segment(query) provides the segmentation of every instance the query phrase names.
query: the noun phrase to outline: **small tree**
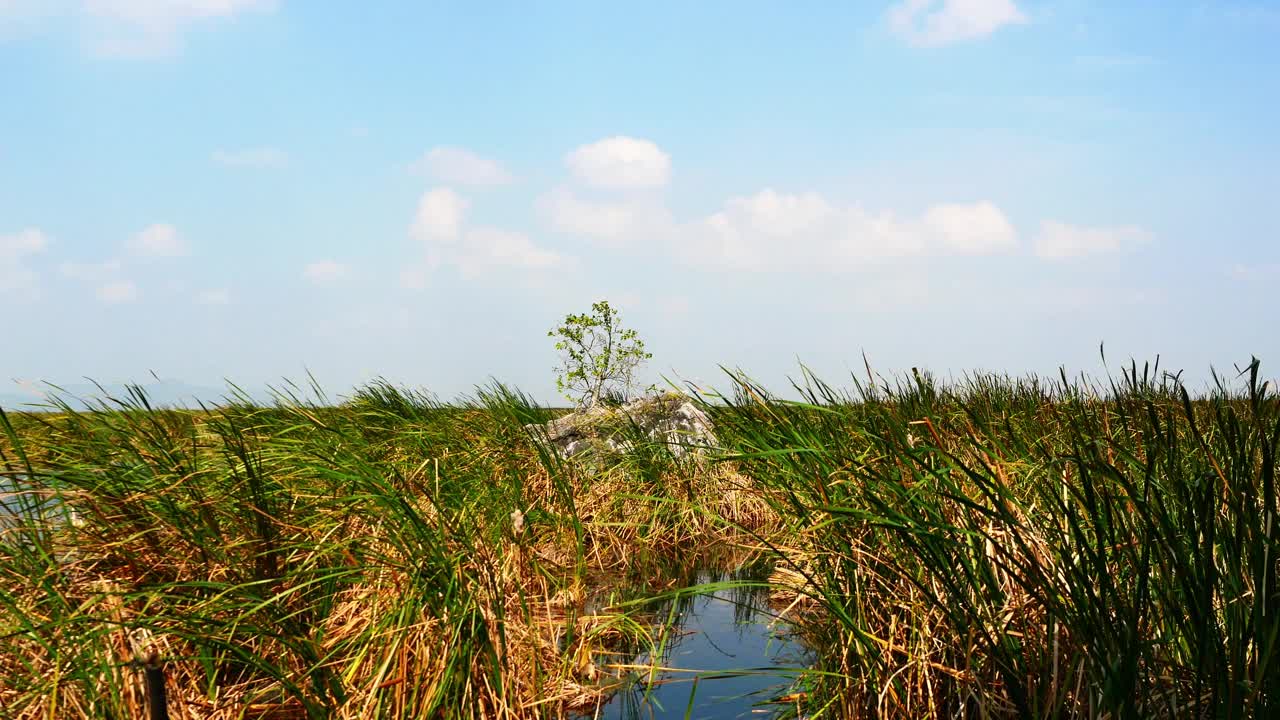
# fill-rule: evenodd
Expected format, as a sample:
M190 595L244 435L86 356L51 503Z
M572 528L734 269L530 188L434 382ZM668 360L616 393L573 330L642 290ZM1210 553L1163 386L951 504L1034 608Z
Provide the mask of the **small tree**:
M555 346L561 354L561 362L557 369L557 388L563 395L581 407L592 407L610 392L630 393L634 373L644 362L652 357L645 349L635 330L622 328L617 311L605 300L593 303L590 314L569 314L560 326L549 332L547 336L558 339Z

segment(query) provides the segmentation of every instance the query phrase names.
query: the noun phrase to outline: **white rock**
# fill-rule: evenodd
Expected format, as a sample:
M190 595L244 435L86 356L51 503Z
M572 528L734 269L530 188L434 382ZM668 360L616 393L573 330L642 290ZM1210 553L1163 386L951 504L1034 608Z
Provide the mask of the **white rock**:
M663 442L674 457L682 457L690 452L699 453L715 445L712 422L709 417L686 396L670 393L638 399L617 407L596 406L569 414L541 426L527 426L538 438L546 440L565 459L589 453L627 453L634 437L633 428L646 438Z

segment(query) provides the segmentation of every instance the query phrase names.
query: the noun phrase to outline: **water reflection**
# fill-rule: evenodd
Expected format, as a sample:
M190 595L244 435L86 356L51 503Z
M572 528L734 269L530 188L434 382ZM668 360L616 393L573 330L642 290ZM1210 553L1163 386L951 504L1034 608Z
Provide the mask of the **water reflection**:
M19 532L42 532L44 528L77 522L76 515L56 494L32 487L25 474L0 472L0 542L6 541L6 537Z
M649 604L644 608L666 625L653 658L647 652L631 659L619 658L616 664L624 671L624 685L608 701L584 716L612 720L660 720L670 718L732 718L765 717L786 712L789 705L775 701L787 693L808 661L807 653L783 623L777 623L768 605L765 568L753 567L726 574L698 570L681 578L686 586L701 586L696 593L685 593ZM655 658L656 672L644 668Z

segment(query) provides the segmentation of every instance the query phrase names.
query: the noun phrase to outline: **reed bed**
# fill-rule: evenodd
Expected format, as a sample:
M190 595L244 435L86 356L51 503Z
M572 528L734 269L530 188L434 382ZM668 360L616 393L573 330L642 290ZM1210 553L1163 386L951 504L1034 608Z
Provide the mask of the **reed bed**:
M140 390L79 410L64 402L50 412L0 414L0 469L23 513L0 530L0 714L5 717L142 718L146 665L165 667L172 718L564 718L597 706L618 683L608 665L661 641L665 631L634 602L597 602L615 587L670 593L674 579L660 568L706 556L750 557L770 565L771 605L804 639L815 664L787 694L784 714L818 718L1022 718L1270 717L1280 701L1276 456L1280 443L1280 399L1255 362L1197 392L1157 366L1129 365L1104 382L975 374L945 384L922 372L890 381L873 375L842 390L804 372L784 400L740 373L728 373L728 393L693 396L715 422L719 448L681 458L639 436L635 452L601 469L564 461L530 430L554 414L500 384L450 405L425 394L374 382L343 403L329 403L317 387L286 386L267 407L241 397L198 411L154 408Z
M775 593L818 653L804 712L837 717L1042 717L1046 718L1269 717L1278 713L1280 594L1277 590L1276 460L1280 437L1280 400L1255 361L1231 378L1217 377L1208 391L1193 396L1179 376L1132 364L1106 383L977 375L943 386L925 373L838 390L807 374L794 387L804 401L783 402L740 375L732 395L719 399L718 429L727 460L758 484L790 527L776 549Z
M0 466L11 487L5 502L22 510L3 527L0 560L0 715L16 718L144 718L144 674L147 663L164 667L170 718L563 717L597 702L612 680L595 660L649 642L656 628L635 612L607 607L583 613L588 593L635 575L667 555L715 545L708 513L689 510L688 493L726 498L722 510L758 526L763 505L717 490L724 474L707 472L696 484L676 474L677 460L655 451L591 474L548 453L525 426L546 420L550 413L500 385L481 390L474 399L446 406L429 397L376 382L336 408L313 388L286 387L267 408L236 398L222 406L195 411L153 408L140 390L80 410L63 401L46 414L4 414Z

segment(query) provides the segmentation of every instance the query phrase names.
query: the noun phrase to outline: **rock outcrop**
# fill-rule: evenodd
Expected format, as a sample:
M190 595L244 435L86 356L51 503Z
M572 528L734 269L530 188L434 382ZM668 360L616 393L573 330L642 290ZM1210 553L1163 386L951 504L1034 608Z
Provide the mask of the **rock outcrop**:
M537 437L549 443L562 458L584 457L596 462L628 452L638 440L663 442L674 457L682 457L689 453L699 453L714 445L713 425L709 417L688 397L673 393L637 399L619 406L597 406L574 412L542 425L528 427Z

